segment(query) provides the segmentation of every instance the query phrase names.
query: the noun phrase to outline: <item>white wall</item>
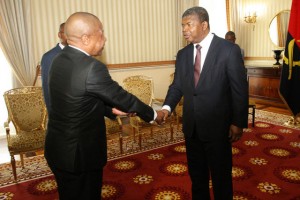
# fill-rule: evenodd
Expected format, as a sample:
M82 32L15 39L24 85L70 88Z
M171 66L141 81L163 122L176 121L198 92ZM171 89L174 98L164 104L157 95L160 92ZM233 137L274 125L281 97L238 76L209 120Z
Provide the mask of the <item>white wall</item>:
M174 66L169 65L171 66L163 66L159 67L153 66L155 67L140 68L126 69L114 70L110 70L110 73L113 79L119 83L122 86L122 82L126 77L134 75L143 75L152 77L154 82L154 97L157 98L161 99L165 98L170 82L170 74L174 72Z

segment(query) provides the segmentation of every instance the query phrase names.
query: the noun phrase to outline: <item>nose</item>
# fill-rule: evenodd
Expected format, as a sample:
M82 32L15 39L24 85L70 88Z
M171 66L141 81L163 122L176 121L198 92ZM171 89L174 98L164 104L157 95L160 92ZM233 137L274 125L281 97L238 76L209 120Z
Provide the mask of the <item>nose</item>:
M182 31L183 33L187 31L187 26L182 26Z

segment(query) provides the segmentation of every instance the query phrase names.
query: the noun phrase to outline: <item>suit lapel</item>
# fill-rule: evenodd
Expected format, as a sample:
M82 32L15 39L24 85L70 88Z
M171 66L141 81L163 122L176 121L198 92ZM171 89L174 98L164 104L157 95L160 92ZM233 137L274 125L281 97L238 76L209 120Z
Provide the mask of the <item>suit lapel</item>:
M187 49L187 61L186 59L187 63L187 68L186 72L187 72L186 76L189 77L190 77L190 83L194 88L194 45L192 44L190 44Z
M203 66L198 84L199 85L204 81L205 77L210 70L212 70L212 66L214 61L216 58L217 51L218 51L216 46L217 46L219 42L219 39L215 34L214 37L211 43L206 56Z

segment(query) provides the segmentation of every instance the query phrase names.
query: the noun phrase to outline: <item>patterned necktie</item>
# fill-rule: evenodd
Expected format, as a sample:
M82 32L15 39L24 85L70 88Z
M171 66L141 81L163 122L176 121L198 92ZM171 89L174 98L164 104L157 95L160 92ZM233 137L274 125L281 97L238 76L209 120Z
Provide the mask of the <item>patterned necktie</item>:
M198 43L196 46L196 54L194 66L194 78L195 88L197 84L200 76L201 66L201 48L202 48Z

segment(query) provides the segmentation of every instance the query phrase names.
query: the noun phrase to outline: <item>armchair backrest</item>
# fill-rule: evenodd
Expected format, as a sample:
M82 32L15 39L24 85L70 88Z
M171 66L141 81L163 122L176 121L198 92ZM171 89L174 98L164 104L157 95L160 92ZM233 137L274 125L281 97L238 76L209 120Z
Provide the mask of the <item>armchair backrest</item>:
M153 80L151 77L140 75L136 75L134 76L130 76L124 79L123 82L123 86L125 90L126 90L137 97L144 103L150 106L152 105L152 101L154 98L154 85Z
M15 127L17 135L21 131L25 131L40 130L45 129L46 122L47 118L47 112L43 96L42 87L37 87L32 86L28 87L25 87L12 89L4 93L4 97L8 112L9 121L12 121Z

